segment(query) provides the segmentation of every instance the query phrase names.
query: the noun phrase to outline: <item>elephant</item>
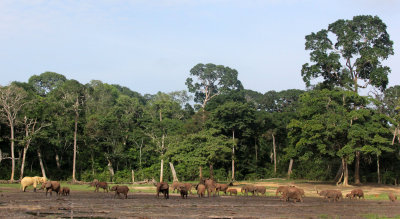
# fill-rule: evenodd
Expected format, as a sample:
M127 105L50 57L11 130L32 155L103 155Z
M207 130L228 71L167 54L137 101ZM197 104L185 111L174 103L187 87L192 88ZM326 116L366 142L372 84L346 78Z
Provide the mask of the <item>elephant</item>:
M288 187L287 189L283 191L282 195L283 199L287 202L288 201L291 199L293 199L294 202L298 201L303 202L303 201L300 189L295 187Z
M156 187L156 191L157 195L155 196L159 197L159 193L162 192L164 194L164 198L167 199L169 199L169 187L168 183L164 182L159 182L161 183L154 183L154 184Z
M318 193L318 190L317 192L320 196L324 196L325 199L326 197L329 201L333 200L333 202L339 201L342 197L343 198L341 191L337 190L322 190L322 191Z
M31 185L33 185L34 189L34 192L36 192L36 189L37 185L41 183L42 184L46 182L46 178L44 177L35 176L33 177L24 177L21 181L21 189L25 192L27 187Z
M237 190L235 189L227 189L227 193L230 193L230 195L234 194L237 195Z
M388 195L389 199L391 202L395 202L397 200L397 196L392 193L389 193Z
M204 197L206 188L207 187L203 184L199 183L196 187L197 193L199 197Z
M129 191L129 188L127 186L123 186L115 185L117 186L113 186L110 190L111 191L115 191L114 199L118 194L118 197L120 193L121 194L125 195L125 199L127 199L127 195Z
M171 184L172 192L174 193L176 189L178 193L179 191L181 186L184 186L184 183L179 182L175 181Z
M241 192L247 196L249 191L250 192L254 195L255 191L255 186L251 185L246 185L241 188Z
M346 198L348 198L352 199L358 197L360 200L362 196L363 199L365 199L364 197L364 193L362 189L353 189L350 193L346 194Z
M229 186L233 186L232 182L227 184L222 184L216 183L216 192L219 196L219 191L221 191L225 193L225 196L227 191L227 190Z
M255 190L254 190L257 196L259 194L257 193L262 193L260 194L265 195L266 193L266 187L262 186L255 186Z
M203 179L207 192L209 198L211 192L212 194L213 192L213 196L215 196L216 192L215 194L216 190L216 182L212 179L205 179L204 181Z
M109 190L107 182L98 182L95 184L95 188L96 187L94 192L98 192L100 187L101 188L102 188L104 193L106 190L108 194L108 190Z
M180 192L182 199L186 198L187 200L188 192L187 188L183 185L179 188L180 190Z
M68 187L62 187L61 192L62 195L65 196L69 196L70 194L70 188Z
M52 191L54 191L59 195L61 194L60 189L60 183L57 181L48 181L44 184L44 188L46 188L46 196L47 198L47 194L50 190L50 194L52 197ZM42 187L43 189L43 184Z
M282 194L283 192L287 190L290 186L279 186L276 191L276 196L278 196L278 193Z

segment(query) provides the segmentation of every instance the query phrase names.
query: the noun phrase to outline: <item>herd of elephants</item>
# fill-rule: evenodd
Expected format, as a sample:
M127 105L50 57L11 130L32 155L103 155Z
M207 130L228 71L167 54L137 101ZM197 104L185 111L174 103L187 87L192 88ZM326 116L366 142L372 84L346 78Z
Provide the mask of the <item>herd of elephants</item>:
M165 199L169 199L169 191L171 186L172 192L178 191L182 198L187 198L189 192L191 195L193 187L197 192L198 197L204 197L206 192L209 197L211 193L212 196L219 195L220 192L224 192L224 194L237 195L238 191L236 188L228 188L233 185L232 182L227 184L222 184L218 183L212 179L203 179L197 184L178 182L174 182L170 185L166 182L157 182L153 181L153 183L156 187L156 195L158 198L160 193L164 194ZM35 192L38 184L41 184L40 189L46 190L46 197L48 194L52 195L52 191L56 192L59 195L69 196L71 190L67 187L61 187L59 181L49 181L42 177L34 176L36 177L24 177L21 181L21 187L24 192L28 186L33 186ZM290 185L288 186L279 186L276 190L276 196L280 195L282 200L287 202L291 200L294 202L303 202L303 198L305 195L304 190L295 186ZM95 180L89 184L95 188L94 192L98 192L101 187L105 191L115 191L114 198L122 194L127 200L129 189L126 185L115 185L110 188L107 182L102 182ZM245 185L241 187L241 193L246 196L250 193L253 195L266 195L266 186ZM341 190L321 190L318 194L327 200L335 202L344 199ZM353 199L364 199L364 193L362 189L353 189L350 193L346 194L346 198ZM388 195L389 200L393 202L397 199L397 196L390 192Z

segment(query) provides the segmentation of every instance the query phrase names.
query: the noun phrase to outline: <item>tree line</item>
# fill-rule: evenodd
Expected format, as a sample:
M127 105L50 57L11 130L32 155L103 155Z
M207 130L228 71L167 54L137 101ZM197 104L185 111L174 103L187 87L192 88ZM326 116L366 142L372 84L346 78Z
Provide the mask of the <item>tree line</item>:
M141 94L126 87L94 80L86 84L70 79L59 73L49 72L31 76L27 82L15 81L8 85L0 87L0 177L13 181L27 175L42 175L52 179L91 181L95 179L118 182L131 181L131 172L135 171L136 179L149 179L160 176L160 181L175 178L164 163L169 164L181 180L198 180L200 170L204 177L212 177L223 180L258 179L272 177L285 177L334 181L340 184L371 182L397 184L400 172L396 167L399 163L400 86L387 87L390 68L381 64L393 53L393 44L382 20L378 16L361 15L349 20L338 20L324 29L306 36L305 50L310 51L310 62L303 65L301 72L307 90L292 89L262 93L244 88L238 77L238 71L227 66L201 63L192 68L186 81L187 90L177 91L169 93ZM362 89L369 89L368 95L359 95Z

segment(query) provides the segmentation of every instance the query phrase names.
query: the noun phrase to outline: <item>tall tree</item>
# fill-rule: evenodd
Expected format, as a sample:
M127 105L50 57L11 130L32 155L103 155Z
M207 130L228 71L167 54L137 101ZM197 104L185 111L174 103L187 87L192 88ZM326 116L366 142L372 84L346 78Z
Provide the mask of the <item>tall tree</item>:
M33 86L36 91L37 91L39 95L44 96L46 95L54 89L62 85L67 80L65 76L54 72L45 72L39 75L34 75L29 78L28 83Z
M234 69L220 65L216 65L211 63L205 64L200 63L193 67L190 71L191 77L187 78L185 84L187 85L189 92L194 93L194 101L201 104L201 107L204 115L205 108L207 104L211 99L220 94L231 90L244 89L241 83L238 79L238 72ZM203 115L203 122L205 121L205 117Z
M26 92L21 88L12 84L6 87L0 87L0 108L1 116L6 118L7 124L10 128L10 137L11 155L12 165L10 181L14 181L15 167L15 156L14 152L15 146L15 129L16 123L18 118L17 117L19 113L22 108L27 102L25 99L27 96Z
M352 20L345 20L341 19L329 25L327 29L323 29L316 33L312 33L306 36L306 50L311 50L310 57L311 64L307 63L303 65L301 73L303 80L307 86L311 86L311 80L318 78L323 78L322 84L327 87L339 86L352 91L358 94L359 88L366 88L368 85L384 90L388 83L388 74L391 72L389 67L382 65L382 61L394 54L393 49L393 43L390 39L385 23L378 16L363 15L355 16ZM360 151L356 150L356 157L354 179L356 184L360 183L359 169Z

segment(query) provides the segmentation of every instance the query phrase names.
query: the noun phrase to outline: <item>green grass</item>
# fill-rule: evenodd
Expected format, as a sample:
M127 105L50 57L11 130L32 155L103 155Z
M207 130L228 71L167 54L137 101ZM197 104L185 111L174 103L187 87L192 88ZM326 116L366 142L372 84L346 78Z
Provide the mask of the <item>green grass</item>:
M400 215L395 216L393 217L381 216L374 214L365 214L367 215L363 215L362 217L368 219L400 219Z
M365 199L368 200L389 200L388 198L388 194L386 193L382 193L378 195L380 196L376 197L375 195L365 195Z

